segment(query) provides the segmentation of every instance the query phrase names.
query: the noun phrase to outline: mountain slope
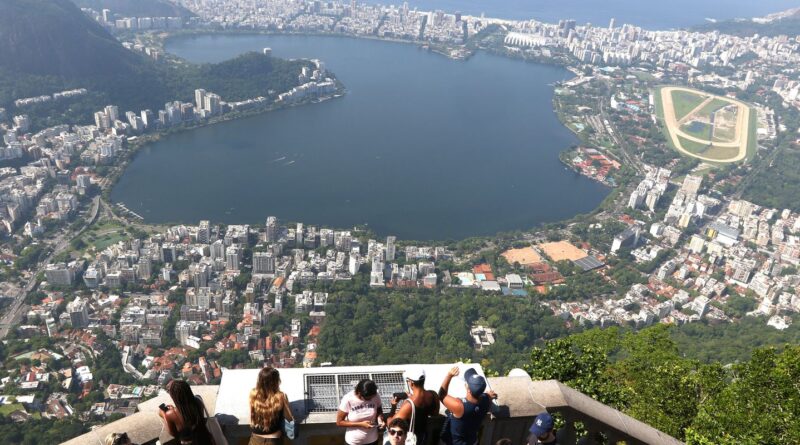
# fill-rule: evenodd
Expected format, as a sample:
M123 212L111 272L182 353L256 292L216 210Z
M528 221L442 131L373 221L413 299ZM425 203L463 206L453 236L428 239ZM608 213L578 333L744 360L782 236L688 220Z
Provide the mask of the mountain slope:
M729 20L712 23L707 23L693 28L693 30L704 32L713 31L718 31L722 33L746 37L757 34L761 36L768 36L772 37L780 35L787 35L791 37L800 35L800 8L797 8L768 16L764 18L747 20L741 19Z
M306 61L288 61L252 52L216 65L197 65L188 63L157 62L126 49L110 34L69 0L0 0L0 106L16 112L12 104L15 99L53 93L70 88L86 88L90 93L72 101L54 102L25 108L22 112L31 114L36 127L61 123L85 123L91 120L92 112L107 104L116 104L123 110L160 109L168 100L192 101L194 88L204 88L222 95L224 100L237 100L266 95L268 90L286 91L297 85L297 75L302 67L311 65Z
M120 75L141 64L141 58L120 45L118 41L97 23L87 17L69 0L0 0L0 65L10 71L38 75L49 75L68 77Z

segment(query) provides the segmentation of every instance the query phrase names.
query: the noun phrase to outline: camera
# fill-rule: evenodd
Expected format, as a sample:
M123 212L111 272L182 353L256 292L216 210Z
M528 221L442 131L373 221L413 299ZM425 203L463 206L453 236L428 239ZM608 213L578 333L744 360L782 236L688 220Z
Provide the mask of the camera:
M394 394L393 392L393 397L398 400L404 400L408 398L408 394L404 392L395 392Z

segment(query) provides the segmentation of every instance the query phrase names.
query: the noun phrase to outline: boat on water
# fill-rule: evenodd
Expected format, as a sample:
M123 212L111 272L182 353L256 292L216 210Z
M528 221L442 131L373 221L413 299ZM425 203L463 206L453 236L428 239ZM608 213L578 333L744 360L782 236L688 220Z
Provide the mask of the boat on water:
M293 164L297 161L294 160L292 160L287 163L283 165L288 166Z
M285 160L286 158L286 156L285 156L278 158L273 161L273 163L279 162Z

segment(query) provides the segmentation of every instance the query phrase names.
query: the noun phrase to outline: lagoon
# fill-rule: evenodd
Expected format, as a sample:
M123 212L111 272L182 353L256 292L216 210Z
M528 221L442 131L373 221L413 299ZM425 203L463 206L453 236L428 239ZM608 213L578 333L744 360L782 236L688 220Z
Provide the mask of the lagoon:
M610 189L566 169L558 159L559 152L579 142L558 120L552 108L553 83L573 77L566 69L479 53L466 61L455 61L408 44L337 37L311 36L211 35L174 38L165 49L193 62L218 62L250 50L271 47L276 57L321 59L348 88L344 97L317 104L289 108L170 135L141 149L111 193L112 200L123 203L152 223L195 223L204 218L216 223L262 223L269 214L285 221L301 221L309 225L345 228L364 223L380 235L393 234L405 239L458 239L532 227L540 223L558 221L595 209Z

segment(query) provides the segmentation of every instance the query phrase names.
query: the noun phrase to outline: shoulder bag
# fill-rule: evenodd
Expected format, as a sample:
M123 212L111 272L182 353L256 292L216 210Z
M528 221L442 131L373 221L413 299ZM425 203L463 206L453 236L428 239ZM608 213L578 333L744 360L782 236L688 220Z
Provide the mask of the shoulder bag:
M293 441L296 437L296 425L294 420L289 420L284 416L283 422L283 426L282 430L285 437ZM290 411L292 411L290 407L286 406ZM286 403L286 400L283 402Z
M417 438L414 432L415 416L415 406L412 400L408 399L406 401L410 403L412 412L411 420L409 426L409 430L406 435L405 445L417 445ZM390 444L388 429L388 424L385 432L383 441L384 445Z

